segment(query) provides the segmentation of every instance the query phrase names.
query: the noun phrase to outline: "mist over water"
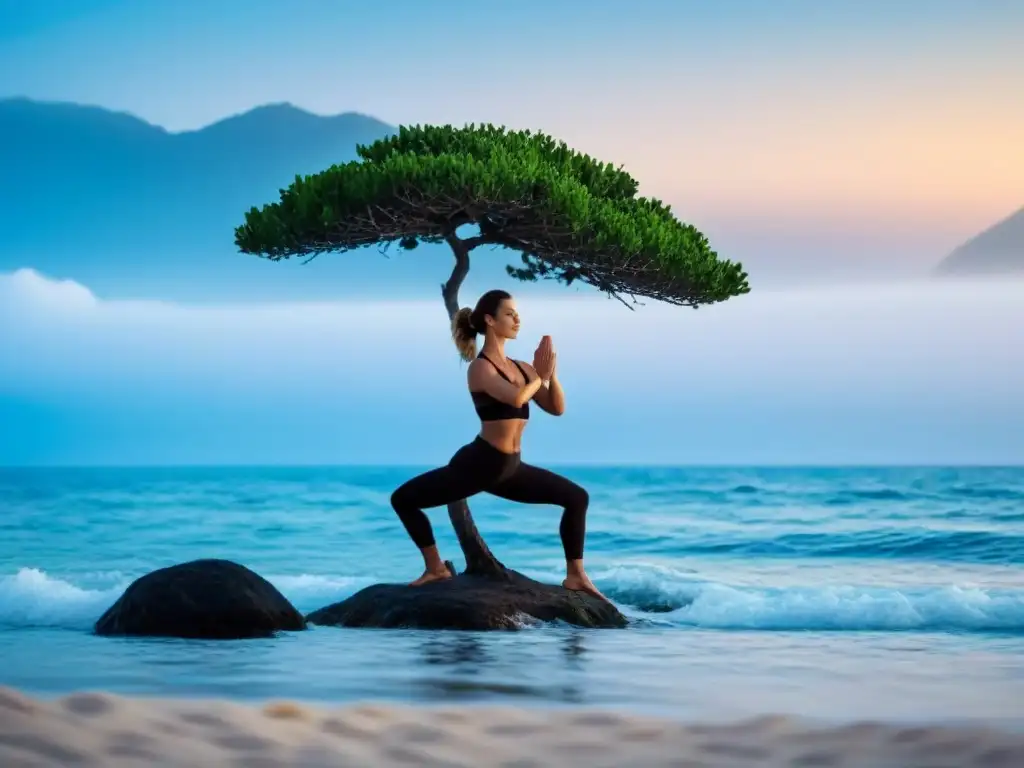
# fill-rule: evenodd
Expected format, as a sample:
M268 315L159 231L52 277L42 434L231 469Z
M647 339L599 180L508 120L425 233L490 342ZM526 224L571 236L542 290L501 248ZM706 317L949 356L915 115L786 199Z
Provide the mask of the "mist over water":
M565 292L563 299L520 297L523 331L509 353L529 360L541 334L553 334L569 408L561 420L540 415L531 422L526 448L537 461L636 463L1019 463L1024 459L1024 357L1018 353L1024 318L1024 280L994 279L867 284L795 290L765 289L696 311L648 301L629 310L617 301ZM365 302L203 306L99 299L82 285L58 282L25 270L0 277L0 415L10 427L0 445L0 463L437 463L477 430L441 302Z

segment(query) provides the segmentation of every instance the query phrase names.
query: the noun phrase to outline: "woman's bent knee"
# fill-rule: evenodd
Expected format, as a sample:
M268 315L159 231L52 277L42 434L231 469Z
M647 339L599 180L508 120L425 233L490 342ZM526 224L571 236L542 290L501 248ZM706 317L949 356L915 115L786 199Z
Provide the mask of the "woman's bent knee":
M416 506L411 502L407 487L404 483L392 493L390 499L391 507L400 515L408 511Z
M571 507L581 513L585 513L589 506L589 502L590 498L587 490L581 486L573 484L570 500Z

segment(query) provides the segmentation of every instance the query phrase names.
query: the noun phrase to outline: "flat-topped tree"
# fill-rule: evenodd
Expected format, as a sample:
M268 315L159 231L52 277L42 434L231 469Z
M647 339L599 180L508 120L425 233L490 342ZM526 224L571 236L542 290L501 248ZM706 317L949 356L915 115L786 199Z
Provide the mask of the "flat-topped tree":
M275 203L251 209L235 232L238 249L274 260L395 243L412 250L419 242L448 243L455 257L454 269L441 291L450 322L459 308L458 291L470 268L470 253L482 245L497 245L521 252L522 266L505 268L517 280L556 279L568 285L580 280L617 299L645 297L691 308L722 301L750 291L742 265L719 259L701 232L675 218L669 207L656 200L637 197L638 184L627 172L579 153L545 134L472 124L464 129L447 126L402 126L396 134L357 149L359 160L331 167L316 175L296 178ZM468 574L493 578L512 578L480 538L464 500L447 508L466 558ZM478 234L461 238L458 229L476 224Z

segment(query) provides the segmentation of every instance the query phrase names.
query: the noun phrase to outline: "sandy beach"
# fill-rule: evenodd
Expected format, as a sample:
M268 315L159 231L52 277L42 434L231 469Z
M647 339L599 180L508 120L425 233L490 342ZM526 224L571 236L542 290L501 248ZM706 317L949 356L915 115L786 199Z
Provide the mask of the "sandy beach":
M0 765L9 768L37 766L350 766L385 768L392 766L501 766L522 768L552 766L684 766L711 768L730 766L871 766L899 768L904 766L1014 768L1024 765L1024 735L977 727L923 726L904 727L868 722L826 727L784 717L769 716L727 724L686 723L592 711L551 711L496 707L422 707L368 704L331 708L281 701L255 706L212 700L133 698L95 692L81 692L54 699L33 698L11 688L0 688Z

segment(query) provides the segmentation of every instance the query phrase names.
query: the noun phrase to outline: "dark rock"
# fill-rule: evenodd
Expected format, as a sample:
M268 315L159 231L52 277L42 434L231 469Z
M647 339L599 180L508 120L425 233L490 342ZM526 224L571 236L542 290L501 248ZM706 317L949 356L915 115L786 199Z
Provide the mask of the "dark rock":
M613 605L583 593L535 581L512 570L506 570L501 579L470 574L460 574L450 579L415 587L404 584L379 584L364 588L343 601L314 611L305 618L309 623L324 626L472 630L518 629L524 618L550 622L560 620L577 626L597 628L623 628L628 621Z
M201 639L237 639L267 637L281 630L297 631L307 628L302 615L273 585L251 570L234 562L216 559L203 559L159 569L136 579L95 624L94 633L107 636L117 635L156 636Z

